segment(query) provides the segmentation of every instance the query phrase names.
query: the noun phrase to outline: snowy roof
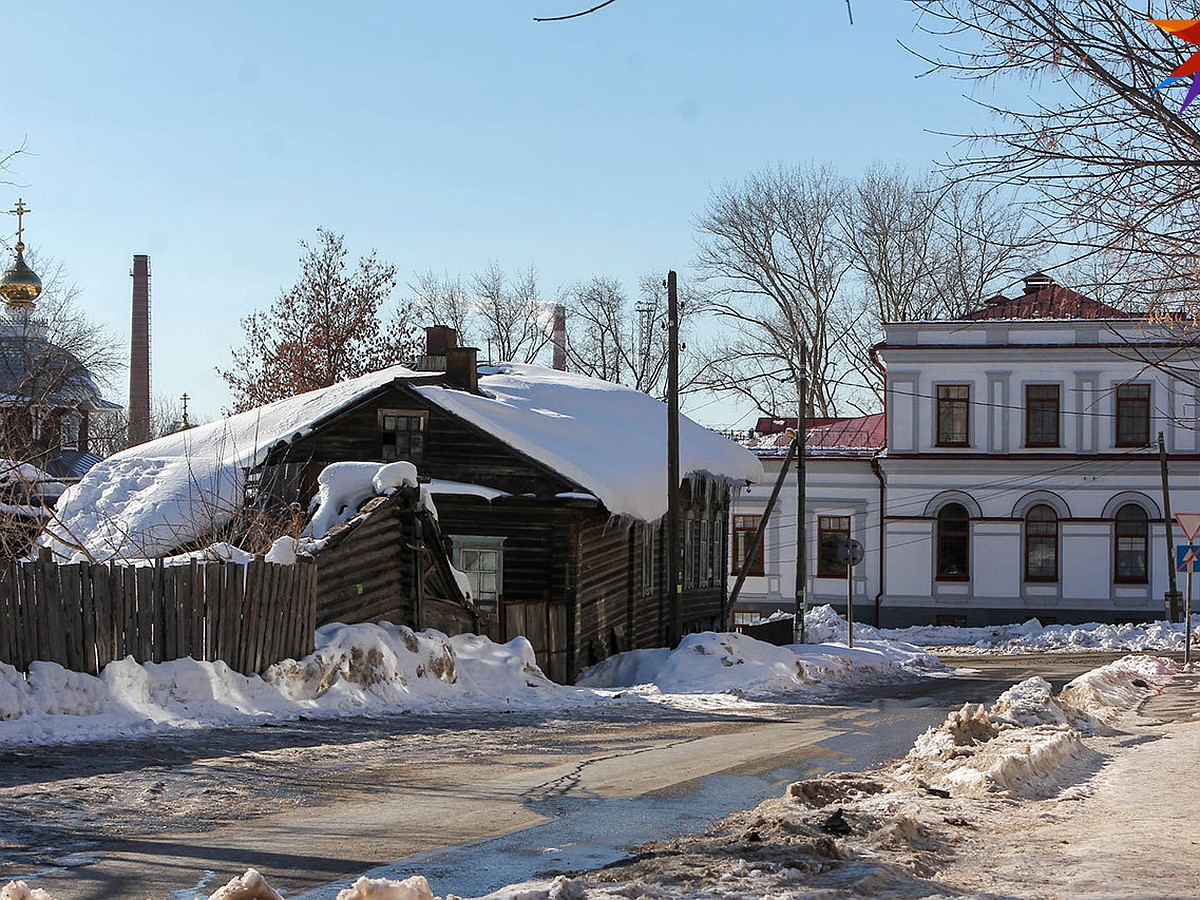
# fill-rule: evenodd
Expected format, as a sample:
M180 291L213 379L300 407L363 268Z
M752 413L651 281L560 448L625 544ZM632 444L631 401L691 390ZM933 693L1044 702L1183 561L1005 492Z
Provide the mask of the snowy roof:
M633 389L581 375L531 365L503 364L480 369L479 386L483 396L429 384L415 388L423 396L568 478L595 495L611 513L653 522L667 512L666 407L659 401ZM741 446L681 416L680 421L680 476L703 473L736 482L757 481L762 477L761 463Z
M805 456L852 456L871 455L886 447L886 423L885 414L877 413L864 416L815 420L808 418L805 439ZM761 457L785 456L792 439L785 431L773 428L776 421L790 422L789 428L795 428L796 418L788 420L761 420L769 423L768 433L758 435L747 442L747 447Z
M47 531L61 539L42 541L72 559L86 555L74 547L82 544L96 559L154 557L177 549L227 524L243 504L243 469L260 464L272 447L305 435L317 423L395 378L416 375L410 369L397 366L279 401L208 424L188 429L124 450L94 465L79 483L64 492L56 508L57 520Z
M71 559L85 555L72 546L84 545L95 558L159 556L206 536L228 523L243 504L244 469L263 463L271 449L309 434L324 420L396 379L428 379L430 374L392 367L133 447L100 462L64 494L57 507L58 521L49 529L61 542L43 540ZM433 403L466 420L594 493L611 513L650 521L666 513L666 417L664 404L637 391L586 377L528 365L507 364L481 370L480 394L414 382L413 388ZM760 480L763 470L755 457L738 445L681 416L680 435L681 474L704 473L738 482Z
M1050 277L1039 272L1024 278L1024 294L1012 299L999 294L984 302L983 307L961 316L966 320L1090 319L1115 319L1136 318L1137 314L1124 311L1088 297L1067 287L1055 283Z

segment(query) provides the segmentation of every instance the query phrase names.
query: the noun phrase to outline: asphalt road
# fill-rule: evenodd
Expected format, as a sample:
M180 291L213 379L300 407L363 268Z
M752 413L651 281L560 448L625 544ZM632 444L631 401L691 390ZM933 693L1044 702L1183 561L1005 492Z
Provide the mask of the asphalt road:
M955 658L978 673L889 687L819 705L778 703L755 706L749 714L683 712L659 707L618 705L557 712L297 721L270 727L223 729L158 738L0 752L0 884L19 877L63 900L202 897L251 865L292 896L387 863L473 841L509 836L494 872L479 865L476 880L441 890L496 886L560 865L603 864L607 847L692 829L779 792L787 782L825 771L866 767L903 754L916 736L965 701L989 701L1007 686L1033 674L1045 675L1057 686L1116 655L1051 654L1034 656ZM561 844L589 845L589 821L606 835L592 854L534 859ZM608 801L642 797L617 807Z

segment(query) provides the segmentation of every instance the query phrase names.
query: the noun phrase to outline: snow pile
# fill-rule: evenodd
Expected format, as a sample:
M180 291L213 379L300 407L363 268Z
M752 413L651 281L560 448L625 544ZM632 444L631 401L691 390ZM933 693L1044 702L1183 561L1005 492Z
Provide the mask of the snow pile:
M1184 625L1160 620L1149 623L1092 623L1044 626L1035 618L1019 624L973 627L945 626L915 626L899 629L879 629L859 621L854 624L855 644L861 640L884 641L926 648L952 649L958 652L1024 653L1089 650L1130 652L1184 649ZM805 615L806 639L815 643L847 641L847 622L830 605L811 607ZM762 623L792 618L794 613L779 610L758 622ZM1193 642L1200 641L1200 616L1193 616Z
M361 877L350 887L339 892L335 900L435 900L427 881L423 876L412 876L401 881ZM282 896L270 886L265 878L256 870L252 868L234 878L210 896L207 900L283 900ZM7 900L8 895L0 891L0 900ZM24 897L24 895L16 895L13 900ZM48 895L44 895L47 900L51 900ZM32 900L42 900L39 896Z
M1106 719L1126 710L1155 689L1152 683L1176 672L1180 668L1169 660L1128 657L1080 676L1055 697L1049 683L1039 677L1030 678L1004 692L990 707L968 704L949 715L943 724L923 734L894 774L900 781L956 796L980 796L994 792L1019 797L1050 796L1073 777L1073 771L1089 764L1091 753L1081 739L1095 730L1094 715Z
M864 642L852 648L833 643L777 646L741 634L705 632L686 636L675 649L636 650L616 655L582 672L577 684L597 688L631 688L639 685L669 694L700 693L719 691L761 696L820 684L826 687L856 681L909 677L914 671L937 672L946 670L934 657L914 647L877 642Z
M879 631L880 637L905 641L925 647L950 647L1000 653L1069 651L1091 650L1128 652L1184 649L1184 624L1159 621L1148 623L1092 623L1044 626L1035 618L1021 624L980 627L920 626ZM1193 617L1193 631L1200 625L1200 619Z
M359 878L351 887L340 891L335 900L435 900L427 881L424 876L413 876L399 881L383 878L370 879L364 876Z
M209 900L283 900L282 896L269 885L264 877L255 869L251 868L241 875L232 879L225 885L209 896Z
M99 677L69 671L54 663L33 662L28 677L0 662L0 744L89 739L258 720L269 717L326 716L423 708L493 708L518 703L539 708L605 698L552 683L539 669L531 645L521 636L502 646L477 635L446 636L436 631L419 632L385 623L378 625L330 625L317 630L317 650L300 661L286 660L271 667L262 677L235 673L223 662L199 662L186 658L170 662L137 664L131 657L108 664Z
M304 536L316 540L324 537L331 528L352 518L366 501L376 496L389 496L402 486L418 487L418 471L411 462L401 461L385 464L349 461L328 464L318 476L317 506L304 532Z
M666 442L667 408L662 402L630 388L585 376L532 365L506 363L493 367L480 367L480 395L436 386L420 386L415 389L430 400L553 469L595 495L611 513L654 522L667 512ZM740 445L680 416L680 474L706 473L740 484L762 480L762 465L755 456Z
M0 889L0 900L55 900L52 896L42 889L38 888L30 888L26 882L18 880L10 882Z
M222 528L242 509L244 470L260 464L271 449L308 434L313 425L395 378L413 376L411 370L397 366L289 398L212 423L185 430L127 449L94 465L79 483L64 492L57 506L58 520L42 543L66 561L80 561L87 556L71 545L82 544L99 560L156 557L201 540Z

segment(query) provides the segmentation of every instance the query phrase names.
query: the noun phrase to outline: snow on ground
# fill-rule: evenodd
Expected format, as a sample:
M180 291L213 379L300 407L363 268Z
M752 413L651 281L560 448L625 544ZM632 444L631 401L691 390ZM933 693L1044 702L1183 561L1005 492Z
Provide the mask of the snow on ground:
M1184 624L1164 621L1119 624L1089 623L1074 625L1043 625L1035 618L1020 624L974 627L938 626L916 626L900 629L877 629L861 622L854 625L855 644L861 641L887 641L956 652L1015 653L1099 651L1126 652L1182 650L1184 645ZM847 623L829 605L811 608L804 619L809 642L847 641ZM1193 646L1200 641L1200 614L1192 617ZM763 621L793 617L781 611Z
M595 688L640 690L644 697L724 693L742 697L766 698L781 692L809 689L844 690L858 684L901 679L918 674L947 674L951 671L930 654L914 646L885 641L858 641L853 649L835 642L777 647L742 634L707 632L685 636L677 648L637 650L616 655L582 672L577 684Z
M726 818L706 833L658 841L637 848L626 862L597 871L513 885L491 893L483 900L617 900L621 898L782 898L860 896L898 898L1028 896L1195 897L1200 890L1200 864L1176 844L1185 838L1193 808L1187 784L1200 742L1197 679L1166 658L1127 657L1079 677L1055 696L1043 679L1034 677L1013 686L989 705L966 705L920 737L904 759L868 773L832 774L790 785L785 795ZM337 895L339 900L436 900L423 876L417 872L401 881L363 878ZM212 894L209 900L279 900L279 896L253 868ZM1170 691L1186 711L1185 722L1142 717L1135 709L1147 699ZM719 645L732 660L738 645L714 634L674 651L706 658L692 648ZM0 892L0 900L49 900L14 882ZM771 684L784 657L765 655L752 662ZM700 680L708 664L677 664L680 681ZM662 673L670 662L670 654L651 663ZM621 669L633 673L650 660L643 658Z
M477 635L447 635L384 624L329 625L318 629L315 652L301 660L286 660L271 667L261 677L240 675L221 662L198 662L188 658L168 662L139 664L129 658L109 664L99 677L69 671L54 663L35 662L26 675L0 662L0 744L57 742L143 734L170 729L242 724L276 718L385 714L408 710L557 709L568 705L654 702L684 708L737 709L784 692L814 695L950 671L917 647L870 641L852 649L836 644L777 647L742 635L708 633L688 636L676 650L649 650L620 654L588 672L577 686L558 685L543 676L529 642L521 636L503 645Z

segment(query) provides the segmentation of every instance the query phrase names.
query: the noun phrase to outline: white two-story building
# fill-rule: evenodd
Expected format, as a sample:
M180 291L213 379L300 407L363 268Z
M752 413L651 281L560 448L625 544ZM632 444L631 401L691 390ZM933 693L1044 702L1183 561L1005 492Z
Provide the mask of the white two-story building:
M855 618L891 627L922 623L981 625L1039 619L1044 623L1162 619L1169 572L1158 437L1162 432L1169 462L1171 512L1200 512L1199 352L1173 328L1155 325L1080 295L1039 273L1026 279L1022 296L996 297L962 320L889 324L874 354L886 373L886 410L875 416L809 423L805 515L808 601L845 608L847 567L837 559L837 542L849 535L865 547L865 559L851 571ZM793 469L766 531L764 552L751 568L737 606L738 618L795 608L797 491ZM749 441L766 466L766 479L742 495L734 511L734 575L739 571L790 439L780 430ZM1176 526L1175 543L1186 543Z

